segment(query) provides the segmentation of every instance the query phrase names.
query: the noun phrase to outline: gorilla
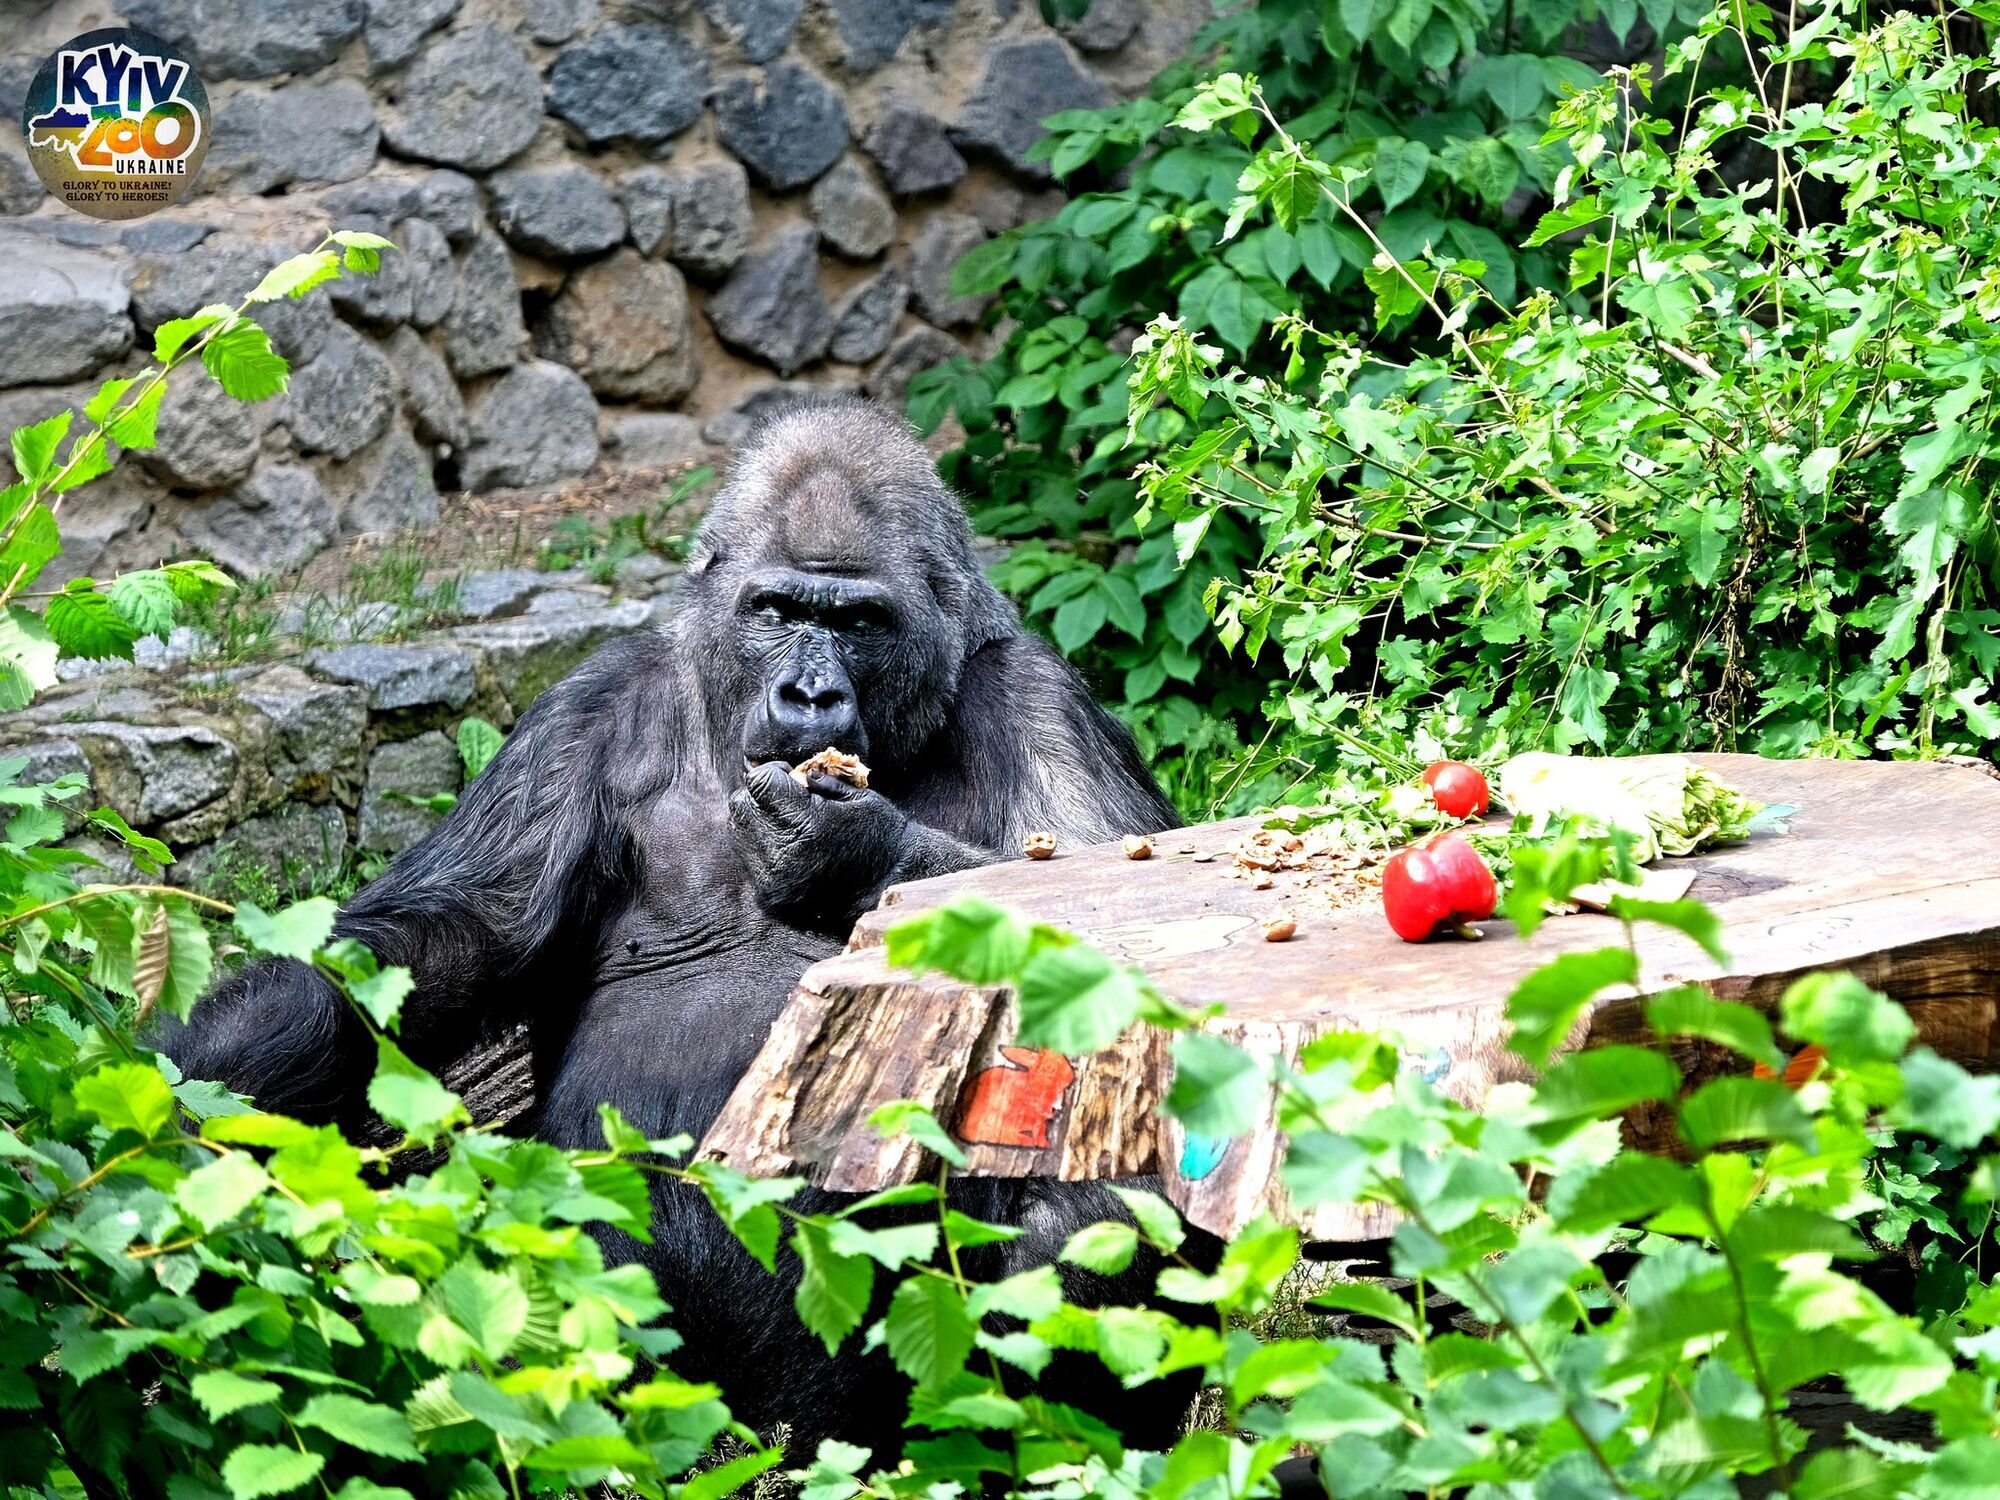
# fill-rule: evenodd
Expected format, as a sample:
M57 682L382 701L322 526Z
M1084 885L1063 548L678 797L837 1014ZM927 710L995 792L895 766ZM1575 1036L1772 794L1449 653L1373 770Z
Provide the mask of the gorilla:
M347 905L336 927L416 978L401 1022L406 1050L434 1067L519 1020L528 1024L544 1139L566 1148L602 1145L598 1104L607 1100L650 1137L702 1134L719 1112L806 966L840 951L853 922L891 884L1015 857L1030 829L1081 845L1177 824L1126 731L1094 703L1076 672L1021 625L976 561L965 512L901 422L861 401L791 407L770 418L741 453L693 543L679 616L666 628L613 641L538 699L446 819ZM737 1416L762 1432L787 1423L799 1457L831 1434L893 1454L901 1405L882 1394L892 1372L880 1354L828 1357L791 1311L790 1296L747 1257L695 1191L656 1177L652 1245L604 1230L608 1259L642 1259L655 1274L686 1345L671 1358L677 1374L719 1383ZM374 1053L348 1006L311 968L283 959L246 967L200 1004L164 1046L187 1075L220 1079L272 1111L359 1124ZM959 1205L1025 1231L979 1253L988 1276L1051 1261L1073 1229L1123 1211L1098 1184L961 1179ZM1126 1392L1080 1356L1067 1356L1069 1389L1051 1389L1113 1421L1144 1447L1171 1442L1186 1404L1159 1390ZM1120 1279L1062 1269L1075 1300L1142 1302L1156 1267L1140 1261ZM862 757L872 772L865 790L817 774L801 786L788 769L831 745Z

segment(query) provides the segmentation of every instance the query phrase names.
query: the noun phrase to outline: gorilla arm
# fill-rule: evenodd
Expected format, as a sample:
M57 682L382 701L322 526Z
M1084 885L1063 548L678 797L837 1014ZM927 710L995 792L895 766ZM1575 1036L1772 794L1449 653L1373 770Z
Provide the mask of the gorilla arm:
M531 971L565 935L587 930L583 920L616 873L622 851L606 762L620 748L607 724L635 724L658 706L635 701L658 690L641 657L662 644L650 634L614 642L536 702L442 824L355 896L334 929L367 945L384 965L406 965L417 982L404 1006L400 1041L416 1059L436 1065L528 1012ZM188 1076L220 1079L268 1109L323 1119L355 1111L374 1067L369 1037L346 1003L320 974L293 960L267 960L247 967L198 1004L184 1025L163 1027L159 1043Z

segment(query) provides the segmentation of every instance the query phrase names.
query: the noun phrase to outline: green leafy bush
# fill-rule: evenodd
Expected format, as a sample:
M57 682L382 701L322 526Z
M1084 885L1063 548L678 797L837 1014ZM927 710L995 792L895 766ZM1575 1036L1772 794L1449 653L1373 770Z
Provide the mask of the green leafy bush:
M1143 407L1128 429L1127 352L1133 331L1163 310L1213 337L1254 374L1281 375L1289 355L1267 335L1291 316L1332 331L1365 327L1373 298L1362 280L1375 249L1331 204L1310 205L1295 219L1236 232L1231 207L1256 153L1237 133L1175 123L1199 84L1227 69L1259 76L1272 107L1295 134L1352 174L1352 190L1383 240L1407 257L1431 243L1483 261L1485 281L1502 303L1560 279L1560 260L1547 249L1517 249L1524 211L1551 188L1568 155L1542 140L1549 108L1571 90L1596 86L1599 76L1561 50L1576 26L1600 15L1620 35L1638 19L1631 3L1601 7L1589 0L1263 0L1217 17L1147 97L1105 110L1058 114L1037 151L1077 194L1055 218L1026 226L971 252L957 269L955 290L996 293L1011 330L992 359L948 365L913 382L909 410L926 431L954 413L968 434L943 467L973 502L981 530L1020 542L997 576L1033 622L1098 678L1149 749L1203 758L1254 721L1263 678L1231 667L1208 633L1202 594L1211 577L1240 578L1262 551L1255 521L1221 516L1182 565L1166 527L1138 525L1133 464L1200 431L1200 419ZM1205 808L1213 795L1204 778L1168 760L1186 811ZM1678 7L1670 0L1644 7L1655 26L1671 25Z
M1157 320L1140 344L1135 409L1167 401L1201 428L1146 469L1142 510L1168 519L1185 558L1214 525L1255 524L1260 558L1244 578L1211 586L1221 640L1254 656L1275 650L1292 682L1271 704L1294 753L1314 759L1424 724L1446 738L1615 749L1750 748L1770 754L1991 753L2000 740L1993 477L2000 156L1969 95L1990 62L1949 44L1941 17L1895 13L1863 32L1834 7L1772 41L1768 13L1756 6L1720 11L1668 55L1666 73L1688 97L1684 132L1637 112L1646 69L1561 104L1550 138L1575 154L1531 242L1566 246L1582 311L1541 293L1504 318L1479 286L1480 260L1448 253L1403 259L1356 204L1358 178L1283 128L1255 81L1229 76L1210 85L1181 115L1188 129L1227 124L1261 142L1236 219L1296 225L1328 204L1375 248L1367 278L1382 326L1419 316L1448 340L1441 353L1398 361L1352 338L1293 319L1273 336L1322 363L1310 391L1263 380L1172 320ZM1770 153L1765 183L1727 192L1714 175L1717 156L1748 148ZM1713 50L1751 59L1751 84L1701 90L1695 66ZM1839 206L1814 216L1803 196L1829 189Z

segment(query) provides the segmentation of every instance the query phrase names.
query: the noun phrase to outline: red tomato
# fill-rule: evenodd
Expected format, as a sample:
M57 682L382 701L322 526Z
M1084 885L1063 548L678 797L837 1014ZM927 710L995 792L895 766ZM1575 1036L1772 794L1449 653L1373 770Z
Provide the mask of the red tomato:
M1474 848L1455 832L1445 832L1417 845L1406 847L1390 858L1384 868L1382 886L1385 915L1398 936L1409 942L1421 942L1445 926L1455 927L1493 915L1498 891L1492 872Z
M1430 789L1435 805L1448 816L1460 819L1483 815L1490 805L1490 790L1484 775L1472 765L1455 761L1442 761L1433 764L1423 773L1422 782Z

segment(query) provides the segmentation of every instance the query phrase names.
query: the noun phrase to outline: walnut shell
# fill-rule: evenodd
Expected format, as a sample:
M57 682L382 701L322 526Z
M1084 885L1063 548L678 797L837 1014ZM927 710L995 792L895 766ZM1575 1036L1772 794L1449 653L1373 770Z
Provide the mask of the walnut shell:
M1052 833L1035 831L1025 835L1023 842L1023 851L1027 858L1037 860L1045 860L1053 857L1056 850L1056 840Z
M1124 836L1122 846L1125 857L1130 860L1145 860L1151 858L1154 852L1154 841L1150 836L1138 834Z
M869 769L858 757L841 752L835 747L830 746L793 767L790 774L801 786L808 785L811 775L816 772L859 789L867 789L869 782Z
M1267 920L1261 924L1262 934L1266 942L1281 942L1288 941L1295 936L1297 929L1296 920L1289 916L1281 916Z

